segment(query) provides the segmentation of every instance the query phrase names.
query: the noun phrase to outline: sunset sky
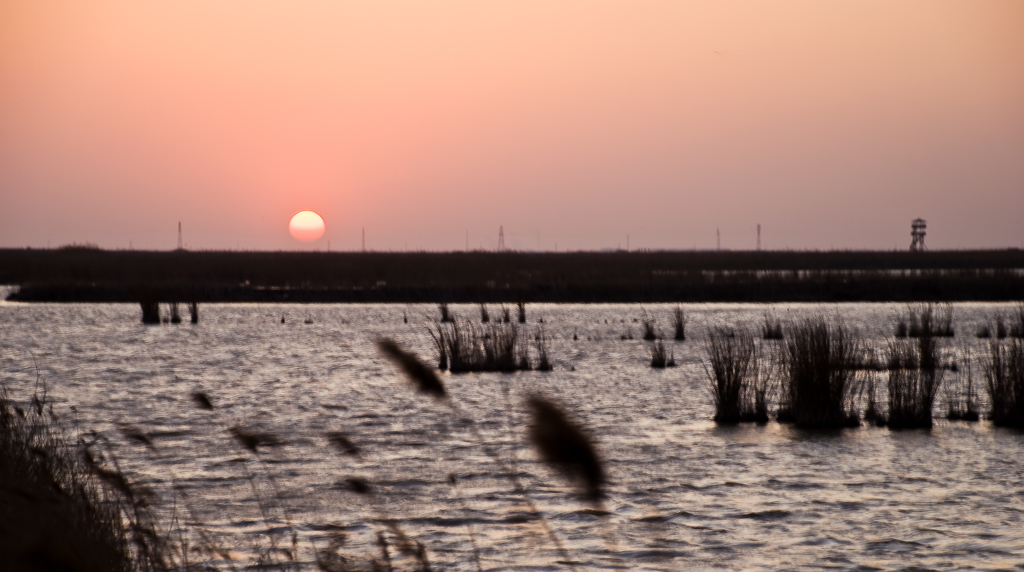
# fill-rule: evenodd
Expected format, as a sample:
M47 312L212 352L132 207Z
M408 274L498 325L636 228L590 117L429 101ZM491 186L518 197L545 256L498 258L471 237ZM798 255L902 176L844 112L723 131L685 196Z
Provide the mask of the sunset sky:
M188 249L359 250L364 227L368 250L461 250L496 247L500 225L509 248L530 250L626 248L674 249L715 249L718 228L723 249L754 249L760 223L764 249L907 249L912 218L926 218L929 249L1024 247L1024 1L827 1L455 1L395 0L273 2L252 0L84 1L2 0L0 4L0 247L43 247L86 242L113 249L174 249L180 220ZM325 237L307 244L288 235L290 216L309 208L326 220Z

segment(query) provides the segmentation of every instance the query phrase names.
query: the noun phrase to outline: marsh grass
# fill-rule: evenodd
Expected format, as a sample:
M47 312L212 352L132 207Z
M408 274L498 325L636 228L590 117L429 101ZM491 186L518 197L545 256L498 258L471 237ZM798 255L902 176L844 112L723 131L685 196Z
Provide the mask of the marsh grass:
M766 340L781 340L784 338L783 327L780 319L772 313L766 311L763 316L763 322L761 328L761 337Z
M524 302L521 301L517 303L518 317L518 323L522 324L526 323L526 311Z
M159 306L159 302L149 299L139 300L142 312L142 317L141 319L143 324L160 324L161 320Z
M1024 338L1024 303L1019 303L1010 319L1009 336L1015 338Z
M645 341L653 341L659 338L657 334L654 319L644 311L641 320L642 339Z
M931 428L933 424L932 411L935 399L942 381L943 369L939 367L940 358L937 350L935 338L928 334L929 330L926 330L912 342L905 339L890 340L888 351L890 364L900 367L890 367L888 374L888 413L887 424L892 429Z
M674 333L674 340L679 341L684 341L686 338L686 326L687 320L683 310L678 306L672 311L672 321Z
M963 351L965 364L965 369L958 371L951 381L943 384L943 389L946 397L947 409L946 419L951 420L962 420L971 422L978 421L980 417L976 407L977 399L973 378L973 362L969 348L965 347Z
M179 304L176 302L172 302L170 305L170 323L175 324L181 324L182 320L179 309Z
M855 336L838 318L831 322L820 316L804 320L792 326L786 334L781 356L782 374L781 386L782 394L778 417L780 421L793 421L797 427L811 429L832 429L859 425L859 421L854 402L858 389L855 384L854 366L859 345Z
M900 338L910 337L915 338L923 336L938 337L953 337L955 333L953 326L954 311L951 304L946 303L941 305L929 304L907 307L904 315L897 318L895 337Z
M198 324L199 318L198 303L194 301L188 304L188 309L190 316L190 322L193 324Z
M991 406L989 417L996 426L1024 428L1024 341L1016 338L1005 342L991 341L989 345L988 359L983 365Z
M454 319L449 325L434 323L429 330L439 355L440 369L445 370L445 364L452 374L472 372L512 372L532 369L528 348L528 340L517 324L490 324L484 328L479 328L473 324L459 319ZM538 349L547 359L546 340L542 335L536 341Z
M746 412L754 407L748 407L745 398L750 394L749 387L751 375L757 366L754 362L755 350L753 338L747 330L736 331L731 329L718 327L709 332L706 343L707 360L702 362L706 375L706 387L715 405L714 422L724 425L740 423L744 418Z
M440 315L440 323L449 323L453 321L453 316L450 311L449 305L446 302L438 303L438 307Z
M667 351L663 342L659 340L651 343L649 348L650 364L652 368L661 369L669 367L675 367L676 363L674 359L674 350Z
M35 394L28 409L12 403L4 386L0 384L0 552L5 570L67 570L131 572L163 571L169 569L164 557L165 547L151 522L143 517L145 501L121 473L101 467L81 443L73 445L62 429L44 390Z
M480 311L481 323L485 324L490 322L490 317L487 309L484 304L480 304Z

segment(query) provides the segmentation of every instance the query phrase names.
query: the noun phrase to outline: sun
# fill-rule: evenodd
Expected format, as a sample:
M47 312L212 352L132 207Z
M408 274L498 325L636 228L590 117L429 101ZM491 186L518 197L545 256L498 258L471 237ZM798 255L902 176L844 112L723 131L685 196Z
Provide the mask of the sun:
M298 212L291 217L289 224L289 233L296 239L305 242L311 242L323 237L325 230L325 223L323 218L315 212L310 210L304 210Z

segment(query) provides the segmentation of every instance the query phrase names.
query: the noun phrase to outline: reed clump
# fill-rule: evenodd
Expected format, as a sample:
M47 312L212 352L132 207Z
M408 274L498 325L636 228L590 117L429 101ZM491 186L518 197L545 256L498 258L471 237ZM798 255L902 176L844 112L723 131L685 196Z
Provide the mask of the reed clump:
M976 393L973 380L973 367L970 350L966 348L964 349L966 368L957 372L952 381L943 385L947 403L947 412L946 419L951 420L962 420L971 422L978 421L980 417L976 407Z
M1024 303L1022 303L1017 306L1014 313L1011 317L1011 324L1009 330L1010 337L1017 338L1024 338Z
M797 427L812 429L828 429L859 425L859 416L853 403L857 393L855 385L854 366L858 352L858 341L840 320L829 321L820 316L804 320L792 326L786 335L781 354L782 375L782 402L779 407L778 421L793 421Z
M724 425L746 422L766 423L768 419L767 401L770 378L759 371L759 359L752 336L749 331L718 327L711 330L706 341L707 360L702 362L706 375L706 387L713 400L716 409L714 422Z
M449 305L446 302L438 303L438 307L440 315L440 321L443 323L449 323L453 321L453 317L450 311Z
M456 318L447 326L436 322L429 330L439 354L439 369L446 369L453 373L482 372L513 372L533 369L529 356L529 340L517 324L507 323L490 324L486 327L480 329L474 324ZM536 339L538 352L544 359L539 365L551 366L547 358L546 339L540 334Z
M668 367L675 367L676 363L674 359L674 350L667 351L663 342L659 340L651 343L649 350L651 360L650 364L652 368L661 369Z
M641 319L642 339L645 341L653 341L659 338L656 331L654 319L649 315L645 311Z
M679 341L683 341L687 338L685 333L687 320L683 310L678 306L673 310L672 317L672 321L674 333L674 340Z
M765 311L761 328L762 338L766 340L780 340L784 339L783 327L780 319L772 313L766 312Z
M160 324L161 320L159 307L159 303L151 299L148 298L140 300L140 304L142 312L142 323L147 325L154 324Z
M889 399L887 424L891 429L931 428L933 424L932 411L935 399L942 381L943 371L940 367L935 338L925 332L917 338L915 343L904 340L892 340L889 344L889 362L891 366L888 372L888 395Z
M898 318L895 333L896 338L912 337L916 338L924 335L934 337L953 337L955 333L953 326L954 309L950 303L940 305L930 304L919 306L908 306L905 315Z
M120 472L100 467L82 444L72 445L60 429L57 417L43 395L35 395L29 408L18 407L8 399L6 388L0 385L0 532L0 552L5 570L61 570L143 572L168 570L168 565L163 556L163 546L150 523L137 518L144 502Z
M1016 339L1001 343L997 341L990 342L988 359L984 364L984 370L991 407L989 417L996 426L1024 428L1024 341Z

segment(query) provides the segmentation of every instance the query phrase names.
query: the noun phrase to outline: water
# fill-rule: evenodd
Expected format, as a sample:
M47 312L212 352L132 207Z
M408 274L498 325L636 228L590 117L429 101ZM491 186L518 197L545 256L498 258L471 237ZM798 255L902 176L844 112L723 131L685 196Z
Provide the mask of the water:
M202 305L200 324L141 326L137 305L1 304L0 309L0 373L15 400L27 400L36 384L44 381L57 413L84 432L97 430L132 481L153 489L160 518L194 524L242 562L296 530L303 564L313 570L313 547L324 549L335 533L347 534L342 553L356 561L380 555L375 536L390 521L425 546L434 569L483 570L565 570L545 529L487 451L518 471L527 494L580 569L680 570L880 569L991 570L1024 569L1024 441L1021 434L980 423L937 421L933 430L896 432L870 427L814 434L778 424L716 428L702 364L706 328L718 325L758 327L767 308L784 320L814 315L839 316L881 354L903 304L682 305L689 319L686 342L669 342L679 367L653 371L637 320L645 309L668 334L672 305L527 305L530 331L541 317L555 371L447 376L443 379L462 413L415 392L373 347L375 338L389 336L430 361L436 360L426 321L438 312L432 305ZM576 496L571 485L539 463L525 440L524 396L540 391L563 405L595 435L612 482L599 511ZM957 359L962 376L970 349L975 381L983 397L980 360L987 342L972 335L982 323L1015 308L1009 304L955 304L955 339L941 341L946 361ZM227 434L233 425L274 434L282 443L252 456ZM341 430L363 450L359 458L339 454L324 435ZM156 453L131 443L117 427L134 426L154 438ZM210 394L215 411L196 408L188 395L197 389ZM345 484L353 476L367 480L375 494L361 497ZM478 320L477 306L452 305L457 315ZM475 420L476 433L460 420L461 415ZM945 411L941 391L935 413Z

